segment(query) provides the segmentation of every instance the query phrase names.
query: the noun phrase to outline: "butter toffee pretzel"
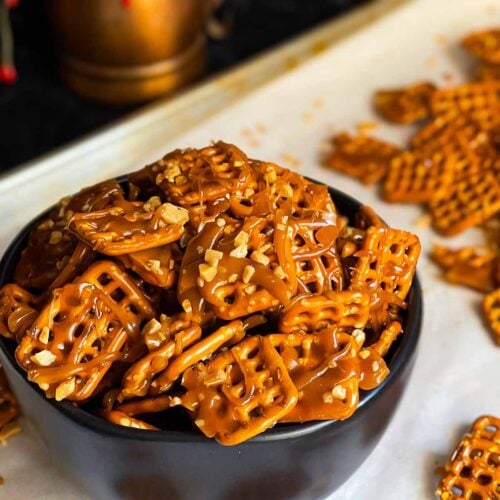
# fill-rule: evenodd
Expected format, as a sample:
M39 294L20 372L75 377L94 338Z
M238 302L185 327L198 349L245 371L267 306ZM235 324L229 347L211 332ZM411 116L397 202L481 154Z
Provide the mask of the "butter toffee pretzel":
M353 227L339 214L325 186L318 185L278 165L250 159L235 146L219 142L202 149L177 150L128 177L122 186L109 180L63 200L32 231L12 282L0 288L0 334L17 344L16 357L30 379L50 398L72 402L112 423L150 431L160 429L164 413L188 416L201 432L227 446L241 443L278 423L347 418L357 410L360 390L369 390L381 384L390 371L384 358L402 329L401 323L420 248L416 236L387 227L369 207L362 207Z

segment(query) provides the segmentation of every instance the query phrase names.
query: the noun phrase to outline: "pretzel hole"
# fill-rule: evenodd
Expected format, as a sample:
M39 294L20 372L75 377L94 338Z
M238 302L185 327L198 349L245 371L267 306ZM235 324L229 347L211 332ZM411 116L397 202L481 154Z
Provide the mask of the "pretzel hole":
M84 330L84 326L83 324L79 324L75 330L73 336L76 339L80 337ZM49 338L50 340L50 336L49 334Z
M61 323L66 319L66 315L63 313L59 312L54 316L53 321L55 323Z
M460 472L460 476L465 478L469 478L471 476L472 472L471 468L467 466L464 466Z
M106 286L108 284L112 281L112 279L107 273L103 273L98 277L98 281L102 286Z
M477 479L479 484L484 486L490 484L492 480L492 477L489 475L485 474L481 474Z
M234 304L235 300L235 295L233 292L232 294L226 295L224 298L224 302L229 305L230 305Z
M127 310L137 315L139 311L135 305L131 303L131 304L128 305Z
M311 262L306 260L307 261L302 261L300 264L301 270L306 271L308 271L313 270L313 266L312 266Z
M257 406L250 411L249 414L250 419L254 418L258 418L262 416L262 410L261 408Z
M259 348L257 347L248 352L247 359L251 359L255 357L256 357L259 352Z
M307 285L307 287L310 293L319 293L318 286L319 285L315 282L312 282Z
M126 297L126 295L121 288L118 288L114 290L110 295L114 302L119 303Z
M471 500L483 500L483 496L480 494L473 492L472 492L469 498Z
M473 449L470 454L470 457L473 459L481 457L483 453L482 450L478 449Z
M495 453L491 453L487 461L488 465L495 467L495 468L500 466L500 454Z

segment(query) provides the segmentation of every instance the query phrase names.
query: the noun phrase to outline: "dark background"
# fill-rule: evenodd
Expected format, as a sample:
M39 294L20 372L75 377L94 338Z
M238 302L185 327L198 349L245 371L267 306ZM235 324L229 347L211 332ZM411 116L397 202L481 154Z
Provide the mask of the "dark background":
M137 108L131 107L112 107L94 103L79 97L62 86L58 78L55 60L49 37L41 0L22 0L20 6L11 12L11 18L16 50L15 58L20 80L13 86L0 85L0 171L5 170L35 157L114 120ZM220 71L315 25L366 1L362 0L227 0L220 17L230 15L234 21L232 32L225 40L208 40L208 75Z

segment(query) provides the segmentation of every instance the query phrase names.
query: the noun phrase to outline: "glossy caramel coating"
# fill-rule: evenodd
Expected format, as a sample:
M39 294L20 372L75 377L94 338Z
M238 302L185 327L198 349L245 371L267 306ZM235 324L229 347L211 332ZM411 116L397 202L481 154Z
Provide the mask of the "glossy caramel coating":
M106 255L115 256L141 251L165 245L179 240L184 233L184 224L190 219L183 209L170 204L162 204L156 205L151 199L147 202L131 202L124 200L119 200L112 206L102 210L86 213L77 213L71 219L69 226L72 231L97 251Z
M267 337L254 336L244 340L228 351L217 356L206 364L199 364L187 370L183 375L182 384L187 391L182 400L185 407L192 413L195 425L208 437L213 437L222 445L235 445L245 441L271 427L282 418L296 405L298 398L297 389L291 380L283 360L273 346L271 340Z
M155 431L159 430L158 428L138 419L132 417L120 411L114 410L106 410L100 413L105 420L116 425L151 431Z
M25 288L47 289L59 275L76 248L77 240L66 228L74 213L85 213L95 210L104 209L123 197L123 192L116 180L110 180L85 189L70 197L63 198L59 203L30 233L28 245L24 250L15 271L14 282Z
M0 288L0 335L18 341L35 320L38 314L38 306L36 297L21 287L13 283L9 283Z

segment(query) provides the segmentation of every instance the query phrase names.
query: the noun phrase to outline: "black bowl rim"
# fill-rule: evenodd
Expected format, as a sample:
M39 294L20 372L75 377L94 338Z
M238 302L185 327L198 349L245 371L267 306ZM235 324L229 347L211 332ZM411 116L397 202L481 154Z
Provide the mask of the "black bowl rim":
M316 421L275 427L239 445L239 447L272 441L296 438L311 434L326 428L340 428L359 414L379 394L387 390L397 381L399 374L411 359L420 338L423 309L421 285L416 272L408 297L407 315L404 334L397 340L396 349L388 363L390 373L381 385L370 391L361 391L359 404L357 410L349 419L343 420ZM26 373L18 364L5 339L0 336L0 349L13 368L30 388L34 397L39 397L52 407L77 424L105 436L132 440L162 442L202 443L219 446L214 440L207 439L202 433L170 430L149 431L116 425L109 422L66 401L59 402L46 398L43 392L34 384L27 380ZM51 207L36 217L20 231L7 248L0 262L0 287L7 283L7 269L13 269L12 261L18 257L32 227L54 207ZM363 204L349 195L330 186L327 186L336 206L359 210ZM318 185L323 183L314 180ZM122 176L119 181L124 181Z

